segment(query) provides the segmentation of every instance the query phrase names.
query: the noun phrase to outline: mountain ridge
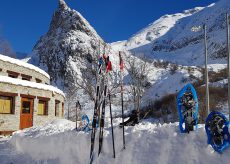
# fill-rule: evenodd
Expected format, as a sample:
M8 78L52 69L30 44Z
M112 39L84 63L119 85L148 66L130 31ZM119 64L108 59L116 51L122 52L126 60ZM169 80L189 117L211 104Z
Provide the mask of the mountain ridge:
M226 31L225 14L230 12L230 5L228 0L220 0L215 3L209 5L205 7L200 7L192 9L186 11L196 11L188 15L179 16L175 21L169 22L168 21L164 22L168 17L172 18L175 16L181 15L181 13L174 14L168 15L163 16L145 28L144 28L127 40L119 42L111 43L112 47L113 47L117 50L119 49L131 51L137 55L140 54L145 54L151 59L157 59L171 62L184 65L195 66L202 66L204 62L204 57L200 57L204 55L203 32L192 32L191 29L194 26L202 26L205 22L207 26L208 46L208 51L210 62L211 64L222 63L226 63ZM162 27L166 26L166 32ZM159 21L163 25L158 25ZM160 29L161 34L160 32L155 29Z

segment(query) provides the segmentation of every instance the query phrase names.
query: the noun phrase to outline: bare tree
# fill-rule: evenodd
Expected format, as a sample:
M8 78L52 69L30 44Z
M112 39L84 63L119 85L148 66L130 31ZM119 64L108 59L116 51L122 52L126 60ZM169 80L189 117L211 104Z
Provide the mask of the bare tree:
M99 47L90 58L87 63L85 68L81 68L80 72L75 71L74 74L76 78L75 79L75 83L77 88L83 90L86 95L91 99L89 100L95 101L96 84L98 79L102 79L100 81L101 88L100 93L100 95L102 95L104 83L105 76L104 72L106 72L105 67L102 68L102 72L99 76L98 71L98 54L103 55L106 51L109 55L110 51L110 47L105 45L104 46L104 50L101 50L100 45ZM111 72L107 78L109 79L109 85L110 90L109 91L112 98L117 92L117 88L120 85L114 82L114 78L116 75L116 73L115 72ZM107 50L106 48L107 46Z
M69 86L67 91L66 92L66 103L67 107L66 105L67 111L67 119L70 120L74 120L73 115L76 115L72 112L74 112L73 108L76 97L76 94L79 89L79 87L77 87L77 86L73 84L74 85Z
M141 99L145 89L149 84L147 77L148 74L150 70L149 69L148 64L150 64L146 57L144 55L140 56L139 54L139 57L129 56L126 59L126 69L128 70L130 78L129 83L131 89L132 99L133 97L134 108L137 109L138 113L140 113Z
M77 78L76 81L76 85L81 89L88 95L91 100L95 101L95 88L97 77L97 72L96 74L97 69L96 64L94 66L92 63L92 65L86 68L80 70L84 73L82 74L81 78Z

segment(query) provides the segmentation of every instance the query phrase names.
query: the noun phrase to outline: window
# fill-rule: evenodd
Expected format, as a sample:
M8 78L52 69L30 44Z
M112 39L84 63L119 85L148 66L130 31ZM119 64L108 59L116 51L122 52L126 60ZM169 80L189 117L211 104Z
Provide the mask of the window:
M48 115L48 102L43 100L39 100L38 105L38 115Z
M56 100L55 103L55 116L59 116L59 105L60 101Z
M22 104L22 113L25 114L30 114L31 106L31 102L29 101L23 101Z
M24 77L22 77L22 80L25 80L30 81L30 78Z
M0 96L0 113L5 114L11 114L12 113L13 103L13 97L4 96Z
M14 78L18 78L19 75L20 74L12 71L7 71L9 77Z
M22 80L25 80L30 81L32 77L27 75L21 74L22 78Z
M36 83L42 83L42 80L36 78L35 81L36 79Z

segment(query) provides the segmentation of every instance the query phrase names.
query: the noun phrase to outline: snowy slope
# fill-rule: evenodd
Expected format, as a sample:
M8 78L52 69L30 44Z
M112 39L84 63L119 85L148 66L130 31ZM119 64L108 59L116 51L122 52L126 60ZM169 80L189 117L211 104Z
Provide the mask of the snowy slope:
M218 163L227 164L230 159L229 152L230 154L230 149L226 150L223 155L217 154L207 143L207 137L203 125L200 125L198 130L189 134L180 134L178 126L178 123L168 124L157 124L150 121L145 121L134 127L125 127L126 149L122 151L122 130L115 125L116 160L112 158L112 152L111 129L107 127L104 133L104 140L103 149L101 155L97 158L98 142L98 135L96 139L95 152L95 163L106 164L110 163L113 164L150 164L154 163L159 164L168 164L172 163L183 164L187 163L192 164L206 164L204 163L214 164ZM58 121L58 122L50 124L42 128L33 128L22 131L17 131L9 142L11 144L15 154L10 159L8 154L0 155L3 161L10 161L14 163L17 163L16 159L20 156L20 161L26 163L50 163L61 164L70 163L68 164L76 163L83 164L88 163L90 144L90 133L78 132L65 125L71 125L71 122L65 121ZM57 127L62 130L58 132L52 128ZM117 119L114 124L118 124ZM50 129L46 131L41 129ZM10 147L8 151L10 152Z
M115 51L121 50L127 53L131 53L136 56L145 55L154 61L158 60L166 62L167 61L177 64L179 67L184 66L173 74L170 73L170 67L164 68L159 68L149 65L150 71L148 76L152 86L146 90L143 96L143 102L147 102L153 100L160 99L161 97L171 93L175 93L181 89L186 83L193 82L194 78L202 78L202 72L199 67L203 67L204 63L204 44L202 28L200 32L193 32L191 29L195 26L202 26L205 22L207 26L208 46L208 51L209 59L208 57L209 71L217 72L226 67L226 27L225 14L230 11L230 5L229 0L220 0L206 7L199 7L175 14L163 16L127 40L111 43L111 45ZM221 82L217 82L209 85L219 87ZM196 71L192 73L188 71L191 67Z
M206 7L199 7L194 9L188 10L184 12L171 15L166 15L162 17L156 21L152 24L142 30L126 41L111 43L115 49L122 49L129 50L136 53L136 54L143 53L147 55L151 58L165 60L184 65L203 65L204 59L203 32L192 32L192 28L195 26L201 26L205 23L207 26L208 45L209 63L224 63L226 59L226 21L225 14L230 12L230 5L229 0L220 0L213 4Z
M182 13L178 13L170 15L168 14L163 16L157 20L150 24L145 28L141 30L135 34L130 38L126 41L120 41L112 43L113 48L116 49L120 49L131 50L148 44L152 42L156 39L164 35L172 28L173 28L178 21L183 18L190 16L195 13L198 12L203 9L202 7L198 7L190 10L186 10Z
M144 54L154 61L158 59L162 61L169 61L177 64L180 69L171 74L170 67L164 68L157 68L149 64L150 71L148 76L152 86L146 90L143 96L143 103L157 99L168 94L177 92L187 83L192 83L195 79L189 77L192 75L197 78L202 78L202 71L197 66L204 66L204 53L202 32L195 33L190 30L194 26L202 25L203 23L207 23L208 29L208 38L209 70L217 72L220 70L225 68L226 58L224 58L226 54L224 49L226 44L225 33L226 35L226 28L224 23L225 19L225 13L229 11L230 3L226 0L219 0L216 4L212 4L206 7L199 7L175 14L163 16L151 24L147 27L143 29L126 41L111 43L111 45L116 51L121 50L127 53L132 51L135 56L138 56ZM195 71L191 73L188 70L192 67ZM179 65L185 66L183 68ZM214 82L214 86L217 86ZM193 66L189 68L188 66Z

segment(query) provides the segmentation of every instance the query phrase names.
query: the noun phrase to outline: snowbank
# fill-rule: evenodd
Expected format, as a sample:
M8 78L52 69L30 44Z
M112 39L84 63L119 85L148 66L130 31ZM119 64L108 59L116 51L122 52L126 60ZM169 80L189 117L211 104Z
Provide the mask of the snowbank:
M48 78L50 79L50 77L46 72L35 66L31 64L26 63L20 60L16 59L6 56L0 54L0 60L14 64L16 64L16 65L31 69L44 75Z
M123 163L128 164L164 164L173 163L182 164L187 163L192 164L207 163L211 164L222 163L228 163L230 159L229 152L230 154L230 149L227 149L223 155L214 152L212 148L207 143L207 139L203 125L200 125L198 130L189 134L180 134L178 127L178 123L168 124L157 124L149 122L143 122L134 127L125 127L126 145L126 149L122 151L122 129L115 125L115 132L116 159L112 158L112 151L111 128L106 128L104 132L104 143L101 155L97 158L98 146L98 134L96 135L95 156L94 163L103 164L119 164ZM67 126L73 124L69 122L58 121L51 124L42 128L33 128L18 132L14 134L10 142L19 152L30 156L34 161L38 162L42 161L45 163L61 163L59 164L74 163L83 164L88 163L90 147L90 139L91 133L77 132ZM54 130L56 126L60 128L61 124L64 131L60 133L50 133L50 131L57 131ZM118 120L115 120L115 124L118 125Z
M57 88L53 86L39 83L27 81L25 80L17 79L5 76L0 76L0 82L5 83L13 84L16 85L20 85L22 86L35 88L40 89L47 90L58 93L64 96L65 98L65 94L62 91Z
M21 130L14 132L14 135L18 135L22 137L24 137L24 136L36 138L44 136L50 136L61 133L73 130L74 128L75 130L75 124L74 122L63 119L59 119L55 120L50 123L48 123L44 126L36 126L23 130Z

